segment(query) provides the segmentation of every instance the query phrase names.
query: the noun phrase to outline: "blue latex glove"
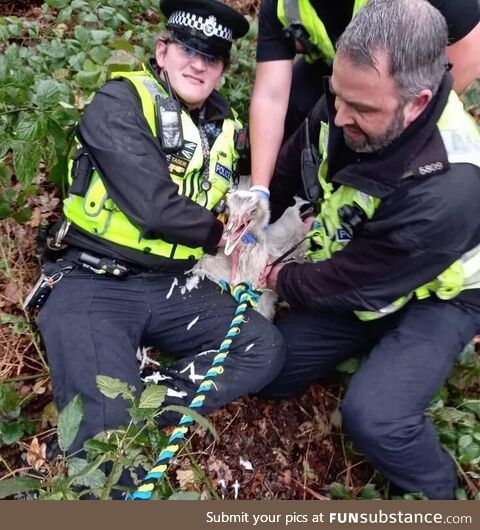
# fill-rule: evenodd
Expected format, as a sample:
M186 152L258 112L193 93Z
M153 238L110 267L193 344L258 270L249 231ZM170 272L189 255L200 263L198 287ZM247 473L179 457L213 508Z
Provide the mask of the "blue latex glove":
M260 197L262 201L266 202L268 205L270 198L270 193L268 189L264 186L259 185L255 185L250 187L249 191L255 193Z

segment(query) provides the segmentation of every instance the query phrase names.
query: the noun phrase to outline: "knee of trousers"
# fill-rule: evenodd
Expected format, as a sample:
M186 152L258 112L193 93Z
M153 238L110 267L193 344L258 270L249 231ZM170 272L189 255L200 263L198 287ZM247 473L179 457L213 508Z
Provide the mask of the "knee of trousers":
M414 439L420 432L425 421L424 414L407 413L401 415L396 411L389 409L388 403L371 403L363 396L347 393L342 405L342 422L345 430L356 444L362 449L365 454L378 450L388 448L388 450L400 450Z
M285 361L286 347L283 335L280 332L275 326L271 325L264 328L258 338L251 340L256 346L247 352L242 352L247 356L251 355L251 359L252 367L255 371L255 386L257 387L254 391L258 391L273 380L280 372Z

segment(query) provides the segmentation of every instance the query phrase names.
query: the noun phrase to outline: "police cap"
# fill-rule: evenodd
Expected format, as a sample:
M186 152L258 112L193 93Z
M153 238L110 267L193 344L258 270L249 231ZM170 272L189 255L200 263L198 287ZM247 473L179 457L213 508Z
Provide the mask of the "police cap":
M249 24L246 18L234 9L216 0L160 0L160 10L168 19L165 27L173 32L176 39L186 46L205 55L228 59L233 39L244 36L248 32Z

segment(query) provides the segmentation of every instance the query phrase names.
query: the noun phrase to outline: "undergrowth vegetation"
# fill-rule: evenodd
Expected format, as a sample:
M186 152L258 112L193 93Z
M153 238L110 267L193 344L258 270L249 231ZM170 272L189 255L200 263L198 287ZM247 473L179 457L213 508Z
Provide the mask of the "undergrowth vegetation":
M135 70L153 50L156 35L163 27L156 0L49 0L22 15L0 17L0 346L0 498L24 497L46 499L74 499L92 495L104 499L118 496L122 489L118 484L123 472L137 483L139 469L148 469L168 439L156 426L154 418L163 413L164 388L150 385L138 399L124 382L99 377L98 386L106 396L128 401L132 419L127 428L100 434L85 445L85 454L66 456L82 417L82 401L77 397L59 414L52 401L47 361L33 322L35 316L25 310L22 301L37 276L35 237L40 223L56 219L69 146L75 123L95 92L113 70ZM314 400L307 421L300 419L307 409L304 401L293 401L289 410L295 410L293 431L282 431L286 418L274 418L275 408L245 397L234 414L229 407L213 415L221 439L238 428L234 436L242 449L222 447L211 424L199 417L196 447L189 443L177 457L175 478L164 480L155 493L156 498L346 498L372 499L389 497L388 486L376 476L342 434L338 408L341 394L315 388L309 397L330 395L329 406ZM429 410L442 442L456 462L460 486L456 493L458 499L480 498L480 358L473 342L462 354L446 385L437 392ZM234 60L221 89L245 121L254 73L256 21L248 34L233 47ZM264 443L264 461L258 462L255 473L244 461L238 469L253 476L233 484L232 463L239 450L254 453ZM466 106L475 117L480 118L480 89L477 83L465 97ZM345 380L357 369L359 360L351 359L337 367ZM320 450L328 456L328 466L317 458ZM250 8L258 3L244 2Z

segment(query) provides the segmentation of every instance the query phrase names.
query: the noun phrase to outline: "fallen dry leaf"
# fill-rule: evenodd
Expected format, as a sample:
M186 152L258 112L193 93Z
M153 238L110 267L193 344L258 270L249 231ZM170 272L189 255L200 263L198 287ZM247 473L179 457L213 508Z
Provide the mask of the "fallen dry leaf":
M195 479L193 470L189 469L184 470L180 469L176 471L176 477L179 483L180 490L184 491L188 489L188 487L194 484L194 479Z
M29 465L33 467L34 470L39 471L44 465L46 461L46 448L47 448L45 443L40 444L37 437L35 437L28 448L27 453L27 461Z

